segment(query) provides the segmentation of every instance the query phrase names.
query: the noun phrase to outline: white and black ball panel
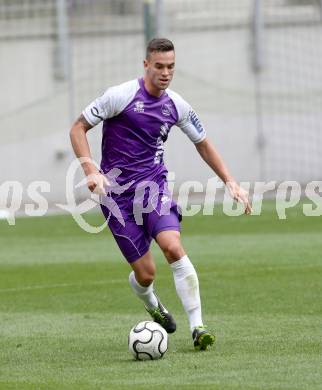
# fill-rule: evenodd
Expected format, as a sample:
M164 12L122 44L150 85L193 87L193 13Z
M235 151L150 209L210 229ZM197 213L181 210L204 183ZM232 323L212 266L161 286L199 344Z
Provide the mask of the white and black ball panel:
M146 352L139 352L138 354L137 352L136 359L139 360L155 360L152 355Z
M139 332L133 332L135 335L135 339L143 343L146 343L151 342L152 338L152 332L148 329L144 328L146 329L143 329Z
M148 324L152 322L150 321L143 321L139 323L133 328L132 327L133 332L138 333L142 331L144 329L146 329Z
M162 336L159 343L158 347L159 351L162 355L167 351L168 347L168 334L166 333L162 333Z

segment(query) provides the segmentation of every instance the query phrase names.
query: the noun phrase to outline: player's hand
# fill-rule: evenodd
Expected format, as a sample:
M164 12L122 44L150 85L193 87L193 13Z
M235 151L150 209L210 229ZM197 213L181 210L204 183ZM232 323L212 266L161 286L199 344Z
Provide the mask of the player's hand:
M249 195L247 191L242 188L234 181L230 181L226 183L226 187L227 187L233 199L243 204L245 208L245 214L249 215L252 211L252 209L249 200Z
M87 185L90 191L96 194L101 195L106 195L106 187L110 185L107 179L104 175L99 172L95 173L92 173L87 176Z

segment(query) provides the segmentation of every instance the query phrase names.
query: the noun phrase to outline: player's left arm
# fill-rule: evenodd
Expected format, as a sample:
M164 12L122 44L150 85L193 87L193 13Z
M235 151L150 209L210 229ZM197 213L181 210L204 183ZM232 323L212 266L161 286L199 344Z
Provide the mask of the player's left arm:
M209 166L221 179L227 187L232 197L237 201L241 202L245 207L245 213L250 214L252 210L248 197L248 193L244 189L240 187L230 173L225 163L213 144L205 137L203 140L195 144L195 146L202 158Z
M206 138L206 131L196 113L188 103L178 94L171 90L167 90L168 94L175 104L178 115L178 119L176 124L188 137L195 145L199 153L203 159L218 176L222 179L229 191L231 196L237 201L241 202L244 206L246 215L251 213L251 207L248 198L248 194L244 189L239 186L228 170L222 158L212 143Z

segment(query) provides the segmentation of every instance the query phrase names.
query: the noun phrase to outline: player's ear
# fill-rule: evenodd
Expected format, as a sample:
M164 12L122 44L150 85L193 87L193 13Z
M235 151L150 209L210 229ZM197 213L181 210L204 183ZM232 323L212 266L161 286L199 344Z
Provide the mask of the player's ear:
M146 59L144 59L143 63L145 70L148 66L148 60Z

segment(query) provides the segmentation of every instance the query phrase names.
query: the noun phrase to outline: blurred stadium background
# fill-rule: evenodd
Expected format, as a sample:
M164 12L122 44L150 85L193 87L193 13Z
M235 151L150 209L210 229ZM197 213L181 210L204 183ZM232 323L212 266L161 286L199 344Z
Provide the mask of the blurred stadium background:
M167 36L175 42L177 56L177 69L172 88L184 96L196 109L207 128L209 137L214 141L237 179L249 181L260 180L296 180L304 184L312 180L321 180L322 152L322 0L316 0L110 0L0 0L0 71L2 92L0 96L0 184L7 180L19 180L25 187L33 180L45 180L51 182L51 193L45 196L52 202L64 201L65 197L65 178L67 169L73 158L69 140L69 128L84 106L110 86L141 75L146 40L153 36ZM193 147L177 129L173 129L167 147L168 168L176 172L177 185L186 180L198 180L204 183L211 174L193 151ZM100 128L91 131L90 138L95 158L99 162L100 144Z

